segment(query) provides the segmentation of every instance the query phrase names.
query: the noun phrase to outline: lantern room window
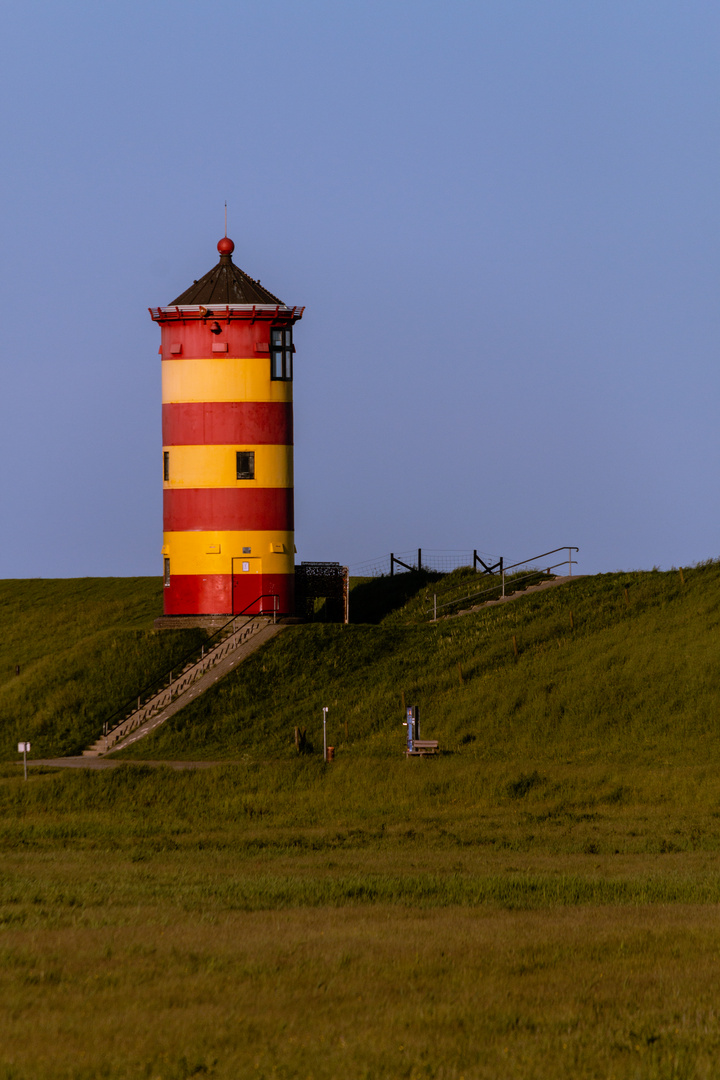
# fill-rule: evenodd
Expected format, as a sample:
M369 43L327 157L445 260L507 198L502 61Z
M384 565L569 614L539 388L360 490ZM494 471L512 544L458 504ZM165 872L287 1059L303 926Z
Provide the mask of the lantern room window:
M292 359L293 349L291 328L272 328L271 333L271 380L292 381Z
M238 451L236 454L236 472L238 480L255 480L255 451Z

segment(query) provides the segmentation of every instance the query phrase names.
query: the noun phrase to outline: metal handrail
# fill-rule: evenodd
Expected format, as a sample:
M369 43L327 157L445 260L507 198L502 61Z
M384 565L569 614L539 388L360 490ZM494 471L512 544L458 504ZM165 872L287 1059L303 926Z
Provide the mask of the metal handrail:
M542 559L549 555L554 554L560 551L568 551L568 558L564 559L554 566L559 566L568 563L570 576L572 575L571 564L577 565L577 560L571 559L571 551L579 552L579 547L564 545L550 551L536 555L517 563L504 568L506 571L513 568L524 565L537 559Z
M235 615L204 642L187 653L171 668L145 687L120 707L103 722L103 736L123 721L119 717L125 718L137 711L153 697L173 683L173 671L183 673L188 665L188 661L200 651L200 660L204 659L206 651L210 652L235 630L235 621L247 613L247 609L270 597L274 599L272 616L274 623L277 617L277 594L261 594ZM270 614L262 611L249 614L244 625L246 625L259 615ZM208 647L215 638L219 638L209 649ZM232 626L232 631L228 630Z
M501 587L503 599L505 595L505 576L507 571L518 567L525 566L530 562L547 557L560 551L568 551L568 557L560 562L540 569L535 569L515 579L515 584L526 579L552 570L567 564L569 569L569 575L572 576L572 564L577 565L577 560L572 560L572 551L579 552L579 548L566 545L507 566L503 566L500 573L501 583L493 585L483 590L450 600L441 605L437 605L437 594L435 594L433 607L425 610L425 614L433 613L433 619L437 619L437 611L467 601L476 599Z

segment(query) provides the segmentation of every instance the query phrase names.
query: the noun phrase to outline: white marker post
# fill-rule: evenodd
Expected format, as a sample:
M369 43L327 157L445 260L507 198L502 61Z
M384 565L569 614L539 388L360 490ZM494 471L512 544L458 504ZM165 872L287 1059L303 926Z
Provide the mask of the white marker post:
M323 759L326 764L327 762L327 752L326 729L326 717L329 710L328 707L323 707L322 711L323 713L323 744L324 748Z
M18 752L23 754L24 768L24 777L27 782L27 752L29 752L31 748L30 742L18 742Z

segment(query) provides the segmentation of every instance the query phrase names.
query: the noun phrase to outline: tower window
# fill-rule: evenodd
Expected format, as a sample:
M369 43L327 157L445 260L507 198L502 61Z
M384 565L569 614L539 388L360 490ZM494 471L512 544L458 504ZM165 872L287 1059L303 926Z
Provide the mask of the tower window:
M238 451L236 454L236 471L238 480L253 480L255 477L255 451Z
M292 359L293 349L291 328L285 329L273 328L271 332L271 380L292 381Z
M163 478L165 482L169 482L169 452L165 451L163 454Z
M170 584L170 558L164 558L164 572L163 576L164 580L164 586L169 588Z

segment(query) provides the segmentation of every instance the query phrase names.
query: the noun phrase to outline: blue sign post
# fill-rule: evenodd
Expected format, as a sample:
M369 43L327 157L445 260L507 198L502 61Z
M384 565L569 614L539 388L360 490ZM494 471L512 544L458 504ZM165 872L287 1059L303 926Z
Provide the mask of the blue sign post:
M418 737L417 724L417 706L411 706L406 708L406 718L405 725L407 728L407 752L412 754L414 747L414 740Z

